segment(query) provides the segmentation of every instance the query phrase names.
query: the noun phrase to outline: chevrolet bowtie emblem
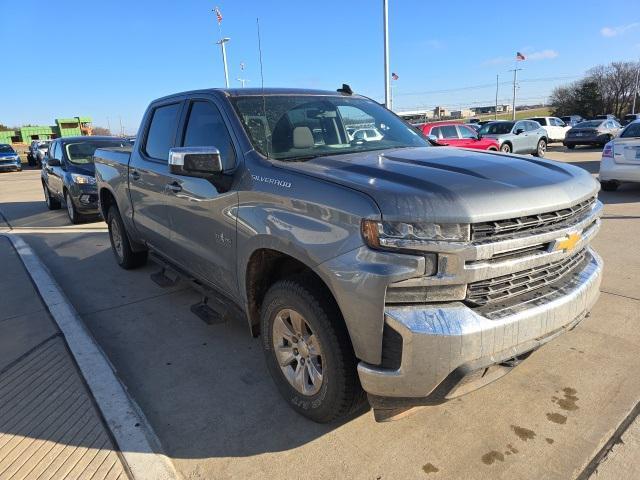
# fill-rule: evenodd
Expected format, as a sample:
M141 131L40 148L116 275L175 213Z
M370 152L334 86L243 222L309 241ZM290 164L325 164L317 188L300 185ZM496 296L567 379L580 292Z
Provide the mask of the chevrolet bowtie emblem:
M579 241L580 241L581 237L580 233L575 232L570 234L565 238L557 240L553 245L552 251L564 250L565 252L569 252L573 250Z

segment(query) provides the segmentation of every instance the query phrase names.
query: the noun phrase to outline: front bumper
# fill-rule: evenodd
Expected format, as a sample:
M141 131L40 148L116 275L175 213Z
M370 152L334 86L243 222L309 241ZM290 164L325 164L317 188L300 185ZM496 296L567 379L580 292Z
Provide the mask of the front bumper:
M617 163L611 158L606 157L602 159L600 166L599 177L600 181L610 181L612 180L624 182L640 182L640 162L635 164L631 163Z
M22 169L22 166L20 161L12 161L10 162L0 162L0 170L18 171Z
M97 189L95 185L83 185L73 184L69 189L74 201L76 208L79 213L91 215L100 213Z
M573 278L551 294L514 309L513 314L496 319L488 319L461 303L427 307L423 305L386 307L384 322L402 336L402 351L400 368L392 370L360 362L358 369L360 380L374 408L436 404L478 388L507 372L521 357L574 326L587 314L598 298L602 272L602 261L592 249L587 248L587 264L578 272L572 274Z

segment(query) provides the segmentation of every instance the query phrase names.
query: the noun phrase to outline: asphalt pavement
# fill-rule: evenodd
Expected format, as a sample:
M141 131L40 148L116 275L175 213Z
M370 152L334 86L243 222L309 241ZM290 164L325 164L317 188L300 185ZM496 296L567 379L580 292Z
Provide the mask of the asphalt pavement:
M371 479L420 478L587 478L602 464L593 460L607 451L620 426L629 419L640 399L640 355L640 286L640 186L623 186L619 191L600 193L605 206L602 229L594 245L606 262L601 297L590 316L574 330L547 344L505 377L487 387L441 406L426 408L403 420L377 425L368 411L339 424L316 425L293 413L280 398L266 371L258 339L252 339L241 321L208 326L188 309L199 300L197 293L180 283L170 288L160 288L148 276L158 270L152 263L137 271L119 270L112 257L104 223L70 226L64 211L47 212L36 171L0 175L0 223L20 234L45 263L117 371L121 379L146 416L167 453L185 478L367 478ZM547 158L570 162L596 174L600 152L586 148L567 152L560 147L551 147ZM631 469L639 476L640 468L631 461Z

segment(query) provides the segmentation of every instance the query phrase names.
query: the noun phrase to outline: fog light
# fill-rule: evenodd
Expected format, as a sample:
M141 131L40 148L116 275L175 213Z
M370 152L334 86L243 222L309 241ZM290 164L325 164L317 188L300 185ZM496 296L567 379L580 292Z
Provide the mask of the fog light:
M90 202L90 195L86 194L84 194L80 196L80 202L84 204L89 204Z

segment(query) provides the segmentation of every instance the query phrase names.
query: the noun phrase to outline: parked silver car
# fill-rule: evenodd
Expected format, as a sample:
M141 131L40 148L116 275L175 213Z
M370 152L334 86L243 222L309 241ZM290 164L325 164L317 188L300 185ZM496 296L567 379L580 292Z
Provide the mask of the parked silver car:
M488 137L496 139L500 145L500 151L504 153L532 154L539 157L544 157L546 151L548 140L548 134L545 129L541 127L539 123L531 120L521 120L516 122L510 121L494 121L485 125L480 129L479 134L484 137Z

